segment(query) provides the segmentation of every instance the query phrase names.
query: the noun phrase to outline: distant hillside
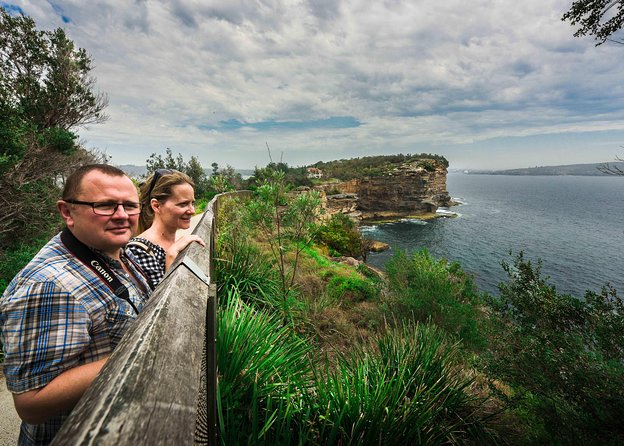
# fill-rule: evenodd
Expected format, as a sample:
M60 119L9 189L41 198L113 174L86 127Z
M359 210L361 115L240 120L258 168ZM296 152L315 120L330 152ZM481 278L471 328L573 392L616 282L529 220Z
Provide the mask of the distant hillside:
M141 166L131 165L132 164L128 164L126 165L118 165L117 167L124 171L128 176L135 178L145 175L147 171L147 167L145 165Z
M580 176L604 176L609 174L600 171L598 168L607 164L611 167L617 167L624 171L624 162L610 162L608 163L578 164L554 166L545 166L526 168L490 171L482 170L470 170L465 173L472 174L507 175L547 176L573 175Z

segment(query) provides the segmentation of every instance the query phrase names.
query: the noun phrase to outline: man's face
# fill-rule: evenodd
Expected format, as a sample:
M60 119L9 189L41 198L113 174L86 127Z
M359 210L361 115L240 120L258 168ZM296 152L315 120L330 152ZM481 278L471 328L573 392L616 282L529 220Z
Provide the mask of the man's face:
M70 204L59 199L58 206L64 221L76 238L88 246L102 251L115 259L119 258L119 249L125 245L136 231L139 215L129 216L121 205L117 208L114 214L108 216L95 214L91 206ZM125 176L111 176L95 170L85 175L82 180L78 196L69 198L80 201L91 202L139 202L137 191L131 180Z

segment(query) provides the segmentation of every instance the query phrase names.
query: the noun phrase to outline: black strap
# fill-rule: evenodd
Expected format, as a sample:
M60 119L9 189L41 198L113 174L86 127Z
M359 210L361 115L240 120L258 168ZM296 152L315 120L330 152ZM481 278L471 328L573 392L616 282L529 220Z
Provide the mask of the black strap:
M88 248L85 244L78 240L67 227L61 232L61 240L68 250L79 260L99 277L113 292L116 296L128 302L132 307L137 315L139 312L134 304L130 299L128 290L121 282L114 271L108 266L107 261L95 252Z

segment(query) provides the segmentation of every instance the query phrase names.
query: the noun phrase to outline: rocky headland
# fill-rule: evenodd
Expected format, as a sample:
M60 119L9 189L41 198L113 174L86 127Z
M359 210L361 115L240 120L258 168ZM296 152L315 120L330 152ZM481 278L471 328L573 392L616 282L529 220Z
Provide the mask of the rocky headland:
M423 159L398 165L377 176L357 178L346 181L333 181L324 183L316 187L321 192L324 205L327 214L344 213L363 221L389 221L404 218L432 218L436 216L436 210L440 207L452 205L451 199L446 188L447 169L442 164L431 161L423 166Z

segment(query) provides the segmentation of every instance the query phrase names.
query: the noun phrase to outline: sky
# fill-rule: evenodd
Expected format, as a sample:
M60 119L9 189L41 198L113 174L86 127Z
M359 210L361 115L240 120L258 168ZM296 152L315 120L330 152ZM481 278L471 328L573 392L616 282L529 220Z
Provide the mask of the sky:
M592 37L574 38L574 27L560 19L573 0L448 0L443 2L420 0L75 0L0 0L0 5L14 14L23 13L32 17L40 29L63 28L76 45L86 49L93 59L96 90L108 95L107 122L77 130L85 146L105 152L114 164L144 165L151 153L164 154L167 147L187 160L194 154L206 168L214 162L243 169L266 165L270 159L298 166L338 159L400 153L434 153L447 157L451 169L498 169L612 161L624 155L624 46L610 43L596 47Z

